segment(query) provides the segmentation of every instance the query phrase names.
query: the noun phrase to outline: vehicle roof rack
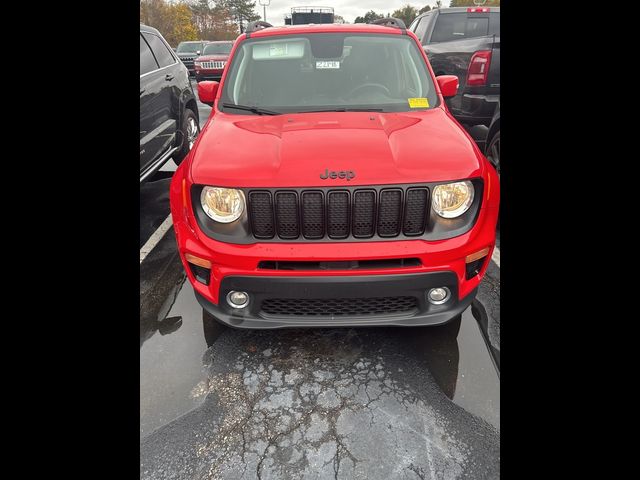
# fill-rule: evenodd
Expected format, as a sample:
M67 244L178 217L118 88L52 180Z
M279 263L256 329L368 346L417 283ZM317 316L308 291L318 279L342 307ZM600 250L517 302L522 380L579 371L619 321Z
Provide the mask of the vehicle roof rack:
M263 21L256 21L249 23L245 31L247 39L248 38L249 38L251 33L267 28L273 27L273 25L267 22Z
M406 34L406 27L405 23L401 19L393 17L384 17L384 18L373 20L370 24L386 26L388 27L401 29Z

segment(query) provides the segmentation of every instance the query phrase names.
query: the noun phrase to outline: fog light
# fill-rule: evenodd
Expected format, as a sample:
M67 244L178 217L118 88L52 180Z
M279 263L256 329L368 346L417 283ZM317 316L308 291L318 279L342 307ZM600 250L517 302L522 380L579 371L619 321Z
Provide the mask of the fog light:
M249 294L245 292L234 291L230 291L226 296L227 302L232 308L243 308L248 305L249 301Z
M450 290L446 287L440 287L436 288L429 289L428 296L429 302L433 304L437 305L445 303L448 299L450 295Z

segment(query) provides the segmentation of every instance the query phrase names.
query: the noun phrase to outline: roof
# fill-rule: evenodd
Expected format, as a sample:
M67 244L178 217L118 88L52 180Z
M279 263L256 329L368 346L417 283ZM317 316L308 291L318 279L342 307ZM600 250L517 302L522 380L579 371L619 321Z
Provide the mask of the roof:
M140 31L143 32L153 33L159 35L161 35L159 31L156 29L152 27L140 23Z
M250 38L280 35L304 34L313 33L365 33L388 34L402 34L401 30L397 28L389 27L378 25L359 23L354 24L318 24L290 25L270 27L258 30L250 33Z
M485 5L478 5L480 6L470 5L472 6L456 7L433 9L425 12L417 16L416 18L424 16L432 13L438 10L440 14L457 13L466 13L469 8L489 8L489 13L494 12L500 12L500 7L489 6Z

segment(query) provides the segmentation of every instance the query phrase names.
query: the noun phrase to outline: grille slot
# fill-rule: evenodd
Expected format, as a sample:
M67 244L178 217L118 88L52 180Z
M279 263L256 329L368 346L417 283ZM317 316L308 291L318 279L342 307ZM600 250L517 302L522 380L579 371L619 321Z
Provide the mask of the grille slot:
M324 237L325 222L324 217L324 204L322 192L317 191L307 191L302 193L302 219L303 237L310 239L318 239Z
M274 226L272 198L270 192L251 192L249 196L249 203L251 222L251 226L253 231L253 235L257 238L263 239L274 238Z
M405 211L403 227L404 234L409 236L416 235L421 235L425 230L428 211L428 190L423 188L413 188L408 190L406 194Z
M387 189L380 192L379 208L377 230L380 237L390 237L397 236L400 232L400 225L402 214L402 191L398 189Z
M429 189L422 186L392 187L391 188L357 187L353 188L266 190L253 190L248 192L248 213L253 235L256 239L307 240L386 238L423 235L427 227L429 212Z
M225 65L226 62L222 61L206 61L201 64L202 68L207 69L223 69Z
M354 193L352 228L353 236L357 238L365 238L372 237L374 233L375 219L375 191L371 190L359 190Z
M349 193L346 191L332 191L328 193L328 203L327 208L328 224L327 226L328 236L333 239L341 239L346 238L349 234Z
M343 316L359 316L382 315L410 313L418 309L418 302L415 297L405 296L389 297L353 298L306 299L302 298L288 299L266 299L262 301L261 308L262 312L269 315L278 316L338 317Z
M298 207L297 196L295 192L276 192L275 202L276 206L276 219L278 236L283 239L295 239L299 237Z

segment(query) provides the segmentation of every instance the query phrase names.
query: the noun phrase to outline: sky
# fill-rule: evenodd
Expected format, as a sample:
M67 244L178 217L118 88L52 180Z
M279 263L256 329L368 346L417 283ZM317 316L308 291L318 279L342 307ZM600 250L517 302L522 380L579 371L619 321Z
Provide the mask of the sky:
M426 5L435 6L435 0L369 0L365 1L359 0L312 0L306 1L271 0L266 13L268 22L274 25L284 25L284 15L290 13L292 7L313 6L333 7L335 15L341 15L348 23L353 23L357 16L363 16L367 11L372 10L382 14L391 13L400 8L408 3L419 10ZM260 4L260 0L256 0L256 9L257 13L263 14L263 8ZM448 6L449 1L442 1L442 6Z

